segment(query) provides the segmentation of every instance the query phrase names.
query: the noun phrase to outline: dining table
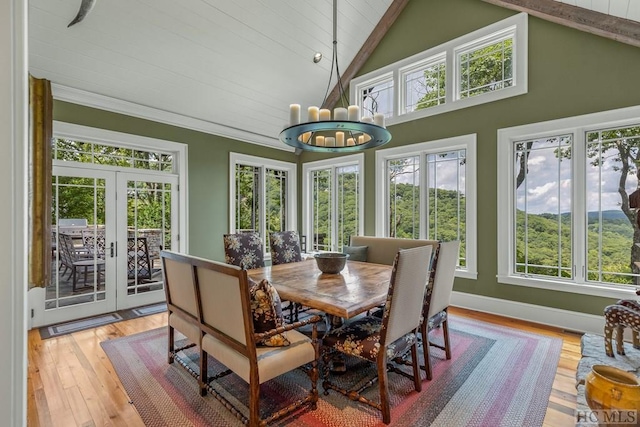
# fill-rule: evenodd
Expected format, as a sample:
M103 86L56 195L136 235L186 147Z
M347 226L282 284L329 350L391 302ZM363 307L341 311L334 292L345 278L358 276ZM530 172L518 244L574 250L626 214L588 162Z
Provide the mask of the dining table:
M392 266L358 261L347 261L343 270L337 274L327 274L320 271L314 259L310 258L299 262L287 263L247 270L248 277L257 282L266 279L275 287L281 299L296 303L325 313L338 318L349 319L378 306L383 305L386 301Z

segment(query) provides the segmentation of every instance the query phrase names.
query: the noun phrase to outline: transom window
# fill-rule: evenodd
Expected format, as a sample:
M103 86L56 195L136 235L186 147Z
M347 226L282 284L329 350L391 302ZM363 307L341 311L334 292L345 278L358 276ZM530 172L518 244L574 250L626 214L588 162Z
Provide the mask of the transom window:
M364 161L364 154L358 154L339 158L303 164L303 231L305 235L310 236L310 251L341 251L344 246L349 244L350 236L363 234L363 199L364 183L362 177Z
M376 179L377 235L392 237L449 241L459 240L461 244L458 266L460 276L476 278L475 208L476 204L475 185L475 134L449 139L378 151L376 153L377 174Z
M173 157L171 153L145 150L140 150L101 143L85 142L67 138L54 138L52 144L52 157L56 160L71 162L88 163L123 167L128 168L151 170L170 173L174 173Z
M230 156L231 172L231 216L230 232L240 232L255 231L259 233L264 242L265 252L269 251L268 237L270 233L278 231L295 230L296 164L239 154L232 152Z
M639 201L634 201L639 188L638 173L640 142L640 107L619 110L499 130L498 198L499 254L498 274L499 282L612 297L630 296L640 282L640 227L638 215Z
M351 85L351 100L361 107L363 116L371 116L375 113L384 113L388 124L395 124L498 100L527 93L527 14L521 13L417 54L354 79Z

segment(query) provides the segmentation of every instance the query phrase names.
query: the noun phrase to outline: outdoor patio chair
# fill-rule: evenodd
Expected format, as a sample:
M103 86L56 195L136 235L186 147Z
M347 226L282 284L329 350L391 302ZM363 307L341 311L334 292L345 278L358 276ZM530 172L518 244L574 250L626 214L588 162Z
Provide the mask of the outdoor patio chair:
M104 269L105 261L95 256L90 258L79 255L74 246L73 239L69 234L58 233L58 249L60 256L61 267L66 267L62 274L63 276L69 269L72 280L72 289L76 292L77 282L77 270L82 268L83 278L83 285L87 286L87 274L96 272L98 283L100 282L100 277Z
M95 254L98 258L105 259L106 244L105 231L104 229L99 229L95 230L91 229L82 230L82 237L83 247L87 250L89 255L93 256Z
M368 316L355 320L329 332L322 340L322 355L324 364L323 375L323 386L325 396L331 389L339 392L352 400L362 402L381 410L384 424L389 424L391 420L388 380L387 375L388 369L413 379L415 391L421 391L421 380L417 354L418 333L420 324L432 250L432 246L423 246L411 249L400 250L396 255L390 280L389 288L382 318L375 316ZM362 381L357 382L365 385L356 389L347 390L329 381L330 361L339 353L359 358L377 364L377 376L366 383ZM413 375L408 374L390 363L395 359L401 357L410 352ZM363 395L365 388L379 382L379 402L370 399Z
M147 239L144 237L129 237L127 241L128 271L128 279L134 281L134 283L140 283L151 279L153 274L147 243Z

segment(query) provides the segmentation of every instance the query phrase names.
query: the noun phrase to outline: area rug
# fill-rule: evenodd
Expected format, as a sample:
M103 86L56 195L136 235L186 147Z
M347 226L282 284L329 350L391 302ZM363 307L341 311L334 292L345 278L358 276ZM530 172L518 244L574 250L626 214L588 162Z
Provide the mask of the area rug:
M423 381L422 392L415 392L412 380L393 373L389 374L393 426L541 426L544 419L562 345L561 339L542 336L466 318L450 316L450 333L452 348L452 360L446 360L442 351L432 348L433 380ZM167 328L160 328L138 334L106 341L101 344L146 426L237 426L242 425L212 396L200 397L196 380L179 364L166 364ZM303 409L272 425L286 426L311 426L360 427L383 426L380 411L353 401L332 391L325 397L319 384L320 397L316 411ZM294 371L266 383L261 388L262 410L268 411L284 407L289 402L304 394L310 382L302 371ZM333 376L331 380L346 384L362 382L375 368L354 359L347 359L347 373ZM248 388L238 376L229 375L219 390L241 404L247 405ZM180 355L197 371L197 351ZM209 376L223 368L212 359ZM377 387L372 387L368 395L377 398ZM436 341L442 338L437 330L433 335Z

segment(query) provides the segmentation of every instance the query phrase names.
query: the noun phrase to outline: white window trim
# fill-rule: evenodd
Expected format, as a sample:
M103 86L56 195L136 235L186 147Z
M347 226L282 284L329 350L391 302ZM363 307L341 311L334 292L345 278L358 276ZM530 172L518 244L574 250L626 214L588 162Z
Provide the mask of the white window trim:
M635 297L634 287L611 284L597 284L585 281L552 279L536 277L526 277L513 271L515 238L513 230L513 215L514 195L511 187L515 171L512 150L514 142L563 134L573 134L574 147L585 146L585 132L589 130L621 127L640 123L640 106L619 109L502 129L497 131L497 194L497 236L498 274L497 278L499 283L614 298L624 298ZM585 207L584 150L574 150L573 194L574 200L574 230L585 230L584 214ZM579 233L573 233L574 271L581 271L585 267L583 258L579 254L584 252L584 242Z
M358 154L350 155L318 161L305 163L303 165L303 183L303 199L302 210L303 214L302 235L311 236L313 231L313 227L311 223L311 207L312 181L309 177L313 171L329 168L337 168L357 164L360 177L358 181L359 200L358 203L359 212L358 221L358 235L364 235L364 193L365 188L364 169L364 152ZM332 236L332 242L337 242L336 236ZM332 227L333 233L336 233L336 228ZM311 247L309 242L307 247Z
M144 151L169 153L173 154L173 173L178 176L178 200L179 204L178 221L179 246L177 250L188 253L189 249L188 228L188 184L187 173L188 151L187 144L171 141L118 132L57 121L53 121L53 138L66 138L74 140L114 146L138 149ZM113 166L107 166L91 163L65 162L58 160L53 160L53 165L72 165L85 168L114 170ZM167 172L144 170L145 174L156 174L160 176L167 176ZM135 173L137 169L131 168L121 168L122 171Z
M375 201L376 213L376 237L388 236L387 226L388 222L388 211L387 207L388 191L386 180L386 165L388 160L412 156L420 156L421 166L425 164L426 155L441 152L445 150L466 150L465 190L466 206L466 269L456 269L456 277L461 277L477 280L477 134L469 134L449 138L413 144L400 147L380 150L376 151L375 168L376 197ZM426 173L420 173L421 187L425 187ZM421 211L427 208L421 203ZM421 234L426 232L421 229Z
M387 126L406 122L452 111L495 101L528 93L528 14L520 13L422 52L353 79L350 88L350 102L361 106L359 94L361 90L374 84L389 75L393 75L394 85L394 109L392 117L386 119ZM513 58L513 86L492 92L463 99L459 99L458 92L458 52L478 44L482 44L494 38L498 39L510 33L514 33ZM422 62L444 55L446 59L446 88L445 103L425 109L403 114L404 84L402 80L403 71L409 69Z
M240 164L283 171L287 173L287 191L286 195L287 201L286 222L285 226L286 230L290 230L297 231L297 165L293 163L281 161L238 153L231 152L229 164L229 186L230 190L229 197L229 233L235 233L236 216L235 218L236 208L235 196L236 190L236 184L235 175L236 165ZM266 242L266 234L265 223L261 219L259 232ZM260 191L261 195L260 206L266 206L265 200L266 196L265 191ZM265 246L265 260L270 260L271 258ZM260 184L264 187L264 181Z

